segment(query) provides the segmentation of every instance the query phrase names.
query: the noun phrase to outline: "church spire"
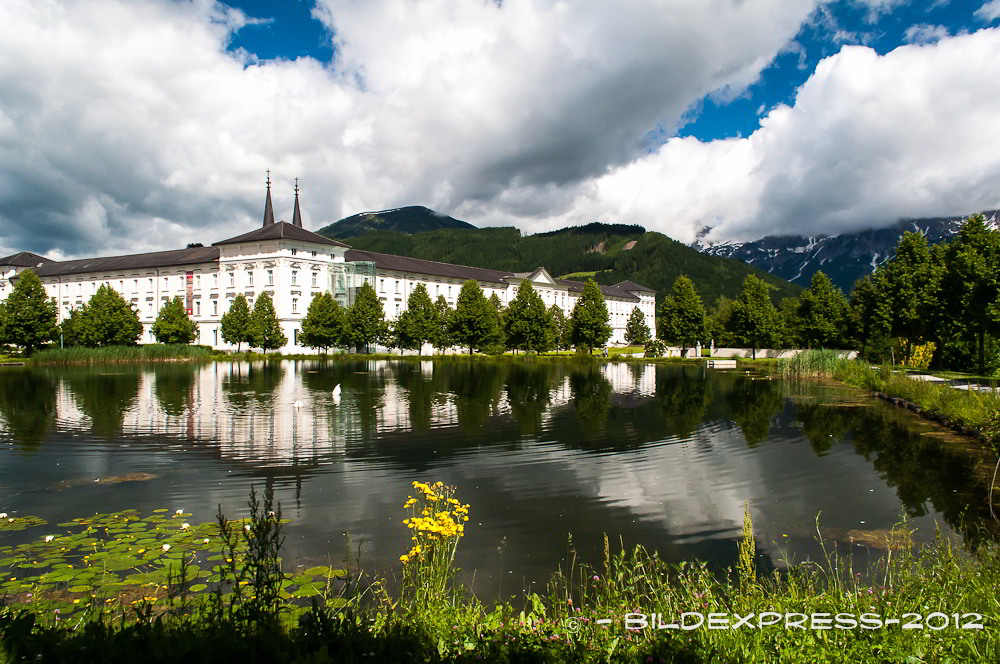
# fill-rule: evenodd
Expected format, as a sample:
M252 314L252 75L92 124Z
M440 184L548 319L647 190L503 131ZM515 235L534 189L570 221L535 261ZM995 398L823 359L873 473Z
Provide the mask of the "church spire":
M299 195L298 178L295 178L295 185L294 189L295 193L295 198L293 216L292 224L301 228L302 226L302 222L299 203Z
M267 190L263 222L263 226L274 224L274 218L270 187L271 183L270 176L270 171L268 168L267 173Z

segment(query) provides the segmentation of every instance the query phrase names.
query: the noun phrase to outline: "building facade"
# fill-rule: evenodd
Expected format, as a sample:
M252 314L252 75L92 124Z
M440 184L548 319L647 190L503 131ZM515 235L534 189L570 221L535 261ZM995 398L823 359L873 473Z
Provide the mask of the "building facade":
M303 229L297 189L292 223L274 220L270 191L268 186L263 224L256 230L206 246L132 255L53 261L27 251L0 259L0 300L6 299L18 274L30 268L40 277L49 296L57 303L60 321L88 301L103 283L113 288L134 306L144 327L140 343L155 343L151 327L164 303L180 296L198 327L197 343L220 349L231 349L221 338L220 320L238 294L246 295L252 308L255 298L265 291L271 295L288 344L280 350L287 353L311 353L298 343L302 322L313 295L329 290L344 307L350 305L359 286L369 281L381 299L387 320L395 320L406 308L409 295L422 283L434 301L442 295L453 308L464 281L475 280L488 298L495 293L504 305L510 304L521 282L529 279L547 306L558 305L568 317L583 289L583 282L553 278L543 266L525 274L437 262L353 249L346 244ZM638 306L651 330L655 330L655 291L628 281L611 286L601 286L613 328L610 344L624 344L625 327L632 310Z

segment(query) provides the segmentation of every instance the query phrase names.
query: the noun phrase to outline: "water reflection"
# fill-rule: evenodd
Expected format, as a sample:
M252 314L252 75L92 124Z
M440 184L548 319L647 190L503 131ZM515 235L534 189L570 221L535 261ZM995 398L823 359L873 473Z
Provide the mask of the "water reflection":
M238 512L251 482L270 482L296 519L288 534L292 558L319 559L340 549L340 532L366 541L366 562L389 567L406 545L406 531L398 525L399 504L413 479L439 479L459 485L462 499L472 504L474 521L460 561L487 594L499 587L499 543L505 541L504 566L529 581L541 582L565 554L567 532L594 561L604 532L656 548L672 560L697 556L724 563L732 561L747 500L755 518L760 548L773 565L785 552L799 558L819 553L813 538L816 514L822 513L823 533L847 543L858 530L891 528L904 510L928 536L936 518L974 538L985 519L988 481L983 452L904 412L843 389L809 383L790 385L738 372L718 372L695 366L456 362L287 362L159 366L151 368L12 370L0 379L0 413L11 454L0 449L0 510L18 509L61 521L89 510L182 506L208 518L218 504ZM145 481L93 482L99 477L141 478Z

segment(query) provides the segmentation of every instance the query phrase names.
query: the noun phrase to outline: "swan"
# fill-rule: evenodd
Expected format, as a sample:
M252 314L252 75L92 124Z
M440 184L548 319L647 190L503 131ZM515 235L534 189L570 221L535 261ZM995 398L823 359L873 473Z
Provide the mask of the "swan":
M293 407L299 409L297 408L302 408L304 404L299 400L297 400L293 403Z
M331 394L334 404L337 405L340 403L341 397L341 384L336 385Z

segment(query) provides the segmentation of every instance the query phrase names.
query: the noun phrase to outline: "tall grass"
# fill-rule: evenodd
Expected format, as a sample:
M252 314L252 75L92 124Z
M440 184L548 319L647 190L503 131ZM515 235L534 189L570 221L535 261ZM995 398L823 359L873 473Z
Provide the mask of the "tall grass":
M845 362L835 350L808 350L788 359L779 360L778 367L781 374L785 378L832 376L842 362Z
M436 540L426 539L435 530L419 527L414 546L441 545L431 556L401 561L415 575L427 574L428 586L413 587L422 580L412 575L397 595L376 580L376 594L346 584L338 597L314 597L310 607L297 606L282 588L291 581L279 568L281 509L270 510L270 492L251 513L241 554L227 548L216 568L221 583L234 590L169 602L157 611L147 604L111 620L99 609L62 622L32 612L30 605L0 608L0 661L278 662L780 662L990 662L1000 660L1000 595L1000 546L992 542L969 554L943 536L923 548L914 548L905 526L893 533L884 556L863 575L854 569L852 558L824 544L822 558L766 574L758 573L757 537L747 512L735 566L721 572L696 561L671 564L643 547L614 547L606 536L603 562L580 563L571 548L567 568L555 572L545 594L528 594L523 603L488 606L456 586L453 563L454 549L460 538L452 488L425 483L421 498L407 504L420 519L426 506L452 506ZM709 613L731 626L728 630L708 628ZM219 518L220 538L235 539L224 518ZM690 629L662 629L660 624L694 625L701 614L701 626ZM876 628L862 627L863 614L882 623ZM920 629L903 629L886 618L919 625ZM733 622L750 615L750 625L732 629ZM983 629L962 629L962 625L983 625Z
M36 364L85 364L131 362L146 362L211 359L212 355L211 347L182 344L146 344L133 346L112 346L96 348L74 347L46 349L35 353L31 361Z

